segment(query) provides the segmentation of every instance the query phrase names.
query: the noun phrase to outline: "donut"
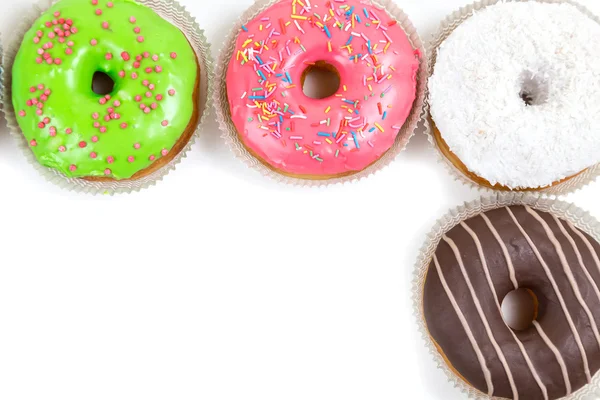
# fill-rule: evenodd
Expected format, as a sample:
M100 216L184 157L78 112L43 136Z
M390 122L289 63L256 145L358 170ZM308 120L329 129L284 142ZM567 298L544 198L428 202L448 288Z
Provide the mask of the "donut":
M588 384L600 368L600 334L598 326L600 319L600 246L596 240L570 222L528 206L519 205L494 209L461 222L444 234L429 265L423 289L422 307L427 329L440 354L454 373L482 394L506 399L551 400L570 395ZM508 294L517 289L527 290L535 307L534 319L520 330L512 329L504 320L500 305Z
M112 180L137 180L163 167L184 149L195 131L199 116L197 104L198 100L199 65L194 51L183 33L176 27L162 18L151 9L132 0L61 0L44 13L24 36L12 69L12 100L18 124L37 160L44 166L55 170L69 178L80 178L93 181Z
M363 170L374 163L392 147L415 102L420 51L414 48L400 24L384 10L369 1L348 0L343 2L327 0L282 0L272 5L242 27L235 42L235 47L227 68L226 81L229 113L242 143L249 152L269 168L283 175L304 179L320 180L346 176ZM319 83L331 87L331 95L322 98L306 92L305 84L311 73L329 75L330 79Z
M568 180L600 162L600 81L596 73L600 60L597 44L600 40L600 25L572 4L555 4L527 1L523 2L501 2L478 11L457 27L442 43L437 50L433 73L429 82L429 101L435 141L442 154L463 174L480 185L501 190L540 190Z

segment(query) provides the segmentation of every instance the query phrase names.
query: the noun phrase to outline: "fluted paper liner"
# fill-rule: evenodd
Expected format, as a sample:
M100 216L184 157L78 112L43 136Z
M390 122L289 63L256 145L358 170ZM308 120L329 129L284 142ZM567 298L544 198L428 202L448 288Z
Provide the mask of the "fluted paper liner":
M277 181L298 186L323 186L354 181L365 178L385 168L405 149L409 141L414 134L418 124L424 115L425 92L427 85L428 73L427 58L424 45L408 16L391 0L384 0L370 1L373 5L383 10L400 24L410 41L414 49L419 49L422 54L417 80L417 91L415 100L411 111L400 131L393 146L377 161L362 171L343 177L326 180L316 180L293 178L280 173L265 165L262 161L250 154L240 139L238 132L231 118L227 94L226 75L229 63L235 49L235 44L242 26L255 18L266 9L281 0L256 0L254 4L236 21L233 28L225 40L216 64L216 75L218 79L214 96L214 100L216 108L217 120L222 131L222 137L226 142L235 156L251 168L256 170L265 176Z
M433 76L439 46L449 37L456 28L478 11L501 2L522 1L537 1L541 3L566 3L571 4L596 22L600 23L600 19L585 7L571 0L481 0L470 5L463 7L449 15L442 21L438 32L433 35L427 46L429 77ZM473 188L489 193L504 191L510 191L494 189L482 185L469 178L444 156L432 132L432 123L430 115L429 91L427 89L427 95L425 106L427 116L424 120L425 130L429 143L436 151L439 157L438 161L444 164L451 175L458 181ZM549 187L536 189L514 190L514 192L525 191L533 191L537 193L551 195L564 195L577 191L595 180L600 174L600 163L587 169L578 175Z
M139 3L151 8L159 15L179 28L186 36L196 54L201 71L199 97L198 103L200 118L194 134L183 150L167 165L151 174L140 179L127 181L93 182L78 178L70 178L56 170L44 166L40 164L31 150L17 122L14 108L12 102L12 67L24 36L38 18L47 10L60 0L39 0L31 9L29 13L20 17L21 23L15 30L6 45L3 53L4 63L4 74L2 95L4 99L4 108L9 129L26 158L47 180L61 187L78 192L97 194L111 194L136 192L154 185L161 180L170 172L184 159L194 143L204 122L205 122L212 104L213 78L214 68L210 50L210 45L195 19L186 9L183 5L174 0L135 0Z
M421 250L415 266L412 292L414 313L416 317L419 330L439 369L443 370L448 378L449 382L459 389L470 398L478 400L501 400L501 397L491 397L479 391L468 384L455 373L439 353L429 333L424 315L423 303L424 287L429 267L443 235L462 222L483 213L502 207L518 205L526 205L541 211L551 213L564 220L568 221L600 242L600 222L587 212L572 204L547 197L543 197L533 193L516 193L498 192L493 195L470 202L451 210L448 214L438 220L429 234ZM569 400L595 400L600 399L600 372L593 377L592 382L578 391L562 399Z

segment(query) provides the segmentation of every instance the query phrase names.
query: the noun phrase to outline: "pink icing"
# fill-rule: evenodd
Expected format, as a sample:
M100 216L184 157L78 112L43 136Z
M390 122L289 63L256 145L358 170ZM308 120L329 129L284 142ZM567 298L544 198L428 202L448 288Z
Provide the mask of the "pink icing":
M419 66L419 52L414 50L402 28L386 12L367 1L349 0L283 0L266 10L241 29L227 73L227 90L232 119L244 144L263 160L279 171L296 175L322 176L337 175L362 170L377 160L393 145L399 130L407 119L416 96L416 76ZM306 68L318 61L323 61L337 68L341 82L339 91L333 96L323 99L311 99L304 94L301 85L301 77Z

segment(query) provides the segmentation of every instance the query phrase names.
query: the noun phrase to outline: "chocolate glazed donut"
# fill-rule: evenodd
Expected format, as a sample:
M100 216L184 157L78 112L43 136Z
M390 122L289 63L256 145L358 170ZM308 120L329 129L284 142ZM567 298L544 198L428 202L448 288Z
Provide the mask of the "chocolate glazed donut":
M429 266L423 296L425 321L431 337L449 366L469 384L486 395L514 399L557 399L575 392L590 382L593 376L600 368L600 335L597 323L600 319L600 276L599 243L569 222L526 206L512 206L486 212L459 224L444 235ZM521 331L511 330L502 317L501 302L508 293L518 288L527 289L537 298L537 316L530 327Z

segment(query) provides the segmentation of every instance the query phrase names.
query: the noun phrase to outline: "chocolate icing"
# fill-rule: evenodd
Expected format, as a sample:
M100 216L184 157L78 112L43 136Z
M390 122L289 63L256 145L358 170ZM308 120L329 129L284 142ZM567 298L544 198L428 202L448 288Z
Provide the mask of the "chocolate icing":
M429 268L424 289L424 314L429 332L452 368L474 387L484 393L510 399L557 399L581 389L600 368L600 337L597 324L600 320L600 265L598 261L600 246L595 240L569 223L546 213L521 205L494 210L465 221L449 231L440 242ZM504 321L498 306L507 294L517 288L529 288L539 300L538 315L532 326L525 331L513 331Z

